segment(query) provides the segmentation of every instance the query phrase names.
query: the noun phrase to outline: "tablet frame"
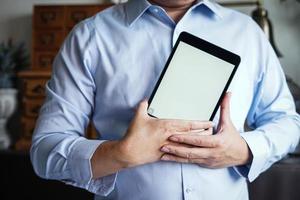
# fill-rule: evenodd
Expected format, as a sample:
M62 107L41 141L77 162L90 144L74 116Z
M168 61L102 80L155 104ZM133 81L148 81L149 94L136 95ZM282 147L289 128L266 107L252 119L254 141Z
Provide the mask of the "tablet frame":
M209 117L209 121L212 121L218 109L235 74L237 70L241 60L239 56L223 48L204 40L184 31L185 32L181 32L169 57L164 67L156 84L148 101L148 106L147 111L148 115L152 117L157 118L157 117L149 113L149 108L154 97L165 74L173 57L174 53L175 53L180 42L183 42L196 48L216 57L229 63L235 66L222 92L220 97L215 106L210 118Z

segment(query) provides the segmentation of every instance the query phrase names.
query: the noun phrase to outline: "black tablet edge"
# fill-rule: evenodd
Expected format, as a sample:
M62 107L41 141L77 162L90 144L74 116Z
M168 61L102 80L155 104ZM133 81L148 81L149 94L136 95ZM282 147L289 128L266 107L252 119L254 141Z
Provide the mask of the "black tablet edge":
M240 63L240 56L237 55L225 49L214 44L197 37L187 32L183 31L184 32L181 32L168 59L152 92L148 101L148 103L147 114L152 117L157 118L157 117L153 115L148 113L148 110L154 97L163 77L166 72L171 61L180 41L185 42L185 43L212 55L216 57L229 63L234 65L234 68L222 92L209 120L209 121L213 121L213 120L218 109L224 97L237 70ZM212 46L214 48L209 48Z
M187 44L192 46L203 51L220 59L232 64L236 66L238 66L240 62L240 56L236 55L236 54L225 49L214 44L197 37L197 36L191 34L187 32L181 32L181 33L178 39L179 40L186 43Z
M180 40L182 36L181 34L180 34L177 40L171 53L168 58L168 59L160 75L158 80L157 81L153 90L148 101L148 106L147 111L148 115L152 117L157 118L157 117L153 115L148 113L149 106L150 106L153 99L156 93L157 89L158 89L162 79L163 79L164 75L166 72L170 63L177 48L179 43L182 40Z
M209 121L213 121L214 118L216 113L217 113L217 111L219 108L220 104L221 104L224 97L229 87L236 72L238 68L238 65L235 65L235 66L223 90L215 107L209 120Z

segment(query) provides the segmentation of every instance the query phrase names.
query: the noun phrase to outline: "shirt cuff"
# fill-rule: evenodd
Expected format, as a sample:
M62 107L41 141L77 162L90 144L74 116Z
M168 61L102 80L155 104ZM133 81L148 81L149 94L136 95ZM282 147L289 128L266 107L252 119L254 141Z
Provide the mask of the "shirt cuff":
M105 140L89 140L85 138L79 138L73 146L70 153L70 157L68 160L68 168L70 171L73 181L66 183L79 187L83 188L89 191L98 195L105 196L109 195L113 191L117 177L117 173L107 176L96 179L92 179L92 174L91 159L95 151Z
M269 146L266 139L265 140L264 134L260 131L254 131L256 130L252 131L241 133L241 137L245 140L252 154L253 158L251 163L247 165L239 166L235 166L234 168L240 175L245 177L246 178L251 182L255 180L262 171L264 168L266 160L268 156L268 146Z

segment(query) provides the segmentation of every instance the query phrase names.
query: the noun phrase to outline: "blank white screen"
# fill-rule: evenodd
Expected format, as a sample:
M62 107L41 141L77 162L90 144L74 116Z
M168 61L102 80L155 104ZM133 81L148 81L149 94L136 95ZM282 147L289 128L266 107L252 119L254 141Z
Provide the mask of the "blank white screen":
M154 116L161 119L174 119L197 120L209 120L227 82L231 74L234 69L234 65L207 53L183 42L180 42L166 71L163 78L149 107L148 112Z

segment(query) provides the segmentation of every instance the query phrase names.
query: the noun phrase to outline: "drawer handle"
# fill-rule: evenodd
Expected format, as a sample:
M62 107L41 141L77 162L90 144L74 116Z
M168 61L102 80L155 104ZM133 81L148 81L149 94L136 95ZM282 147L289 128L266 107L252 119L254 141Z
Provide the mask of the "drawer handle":
M72 13L71 17L74 22L77 23L86 18L87 18L87 13L83 11L79 12L76 12Z
M41 44L45 45L49 45L54 43L54 37L56 37L52 34L48 34L46 35L42 35L41 40Z
M34 114L38 115L40 108L40 106L36 106L31 109L31 113Z
M45 13L41 13L41 18L42 22L46 23L46 24L51 21L54 21L56 17L55 12L43 12Z
M35 86L32 90L33 93L42 94L44 94L44 87L42 85L39 85Z
M52 64L52 60L54 60L50 57L41 57L40 60L40 66L45 67L47 67L51 65Z

